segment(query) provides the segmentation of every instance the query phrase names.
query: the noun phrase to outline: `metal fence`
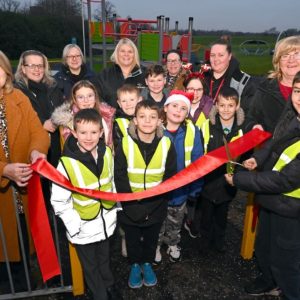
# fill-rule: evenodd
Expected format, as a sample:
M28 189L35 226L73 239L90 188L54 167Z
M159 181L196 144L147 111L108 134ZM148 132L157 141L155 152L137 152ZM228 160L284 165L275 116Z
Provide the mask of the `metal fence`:
M24 228L25 220L24 216L18 214L17 210L16 199L14 199L15 208L21 257L21 261L17 263L13 263L9 261L9 255L5 238L9 233L4 231L0 217L0 237L2 245L2 251L6 262L1 262L0 289L0 299L10 299L27 298L35 296L45 296L59 293L72 292L73 288L71 284L70 266L68 254L68 243L65 236L65 230L62 224L57 222L62 222L56 218L52 210L48 210L49 217L53 236L55 241L60 267L62 271L61 275L44 283L42 278L37 259L35 255L29 255L29 251L27 249L26 241L28 240L24 233Z

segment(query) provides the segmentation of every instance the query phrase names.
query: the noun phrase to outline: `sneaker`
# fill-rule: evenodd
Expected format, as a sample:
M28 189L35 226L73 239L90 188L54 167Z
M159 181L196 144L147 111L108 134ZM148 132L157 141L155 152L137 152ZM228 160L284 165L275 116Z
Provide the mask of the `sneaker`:
M187 220L184 224L184 228L186 229L189 234L190 237L193 238L197 238L198 236L198 231L194 228L193 223L194 222L190 221Z
M159 265L161 263L162 259L161 251L159 250L161 250L161 246L157 246L156 250L155 259L154 257L153 265Z
M143 283L142 276L142 271L140 266L138 266L140 265L136 263L131 266L131 269L128 282L129 287L134 289L142 287Z
M266 282L262 277L258 277L251 283L247 286L246 285L245 290L249 295L256 296L268 295L273 296L278 296L282 293L281 292L280 288L277 287L271 284L271 285L267 283Z
M157 278L154 272L150 263L144 263L142 266L144 282L144 285L149 287L157 284Z
M127 257L128 256L127 253L126 241L125 238L122 237L121 242L121 253L123 257Z
M177 262L181 260L181 248L179 246L175 245L173 246L169 246L167 250L167 254L169 255L169 260L172 262Z

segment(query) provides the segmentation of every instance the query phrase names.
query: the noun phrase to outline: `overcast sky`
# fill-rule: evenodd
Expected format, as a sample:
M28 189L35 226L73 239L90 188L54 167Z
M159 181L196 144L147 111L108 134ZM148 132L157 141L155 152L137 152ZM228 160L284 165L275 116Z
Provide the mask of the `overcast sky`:
M179 21L179 29L188 29L188 17L194 17L194 29L212 30L225 29L233 31L256 32L261 32L276 26L278 31L294 28L300 29L300 0L204 0L110 0L115 6L118 14L122 17L130 16L133 18L155 19L159 15L163 15L170 18L170 28L175 28L175 20Z

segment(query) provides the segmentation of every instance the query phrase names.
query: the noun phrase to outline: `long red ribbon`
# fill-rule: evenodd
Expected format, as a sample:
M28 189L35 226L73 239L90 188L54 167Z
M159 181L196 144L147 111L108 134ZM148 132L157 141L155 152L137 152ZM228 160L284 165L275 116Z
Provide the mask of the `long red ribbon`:
M41 191L36 191L40 189L39 180L39 174L47 178L53 182L69 190L85 195L94 199L103 199L115 201L125 201L138 200L165 193L190 183L206 175L228 161L228 158L226 154L225 147L223 146L201 157L186 168L161 184L153 188L144 191L132 193L116 193L97 191L75 187L59 172L45 160L41 159L31 166L34 171L30 184L32 188L29 188L29 195L31 199L29 202L34 208L30 214L30 218L32 226L31 230L37 251L39 261L44 280L58 274L57 259L53 242L50 228L46 213L41 213L37 209L44 205L43 195ZM228 144L231 155L235 158L246 152L260 144L270 137L270 133L254 129L236 140ZM37 200L37 192L40 196ZM45 207L40 209L46 211Z
M39 263L43 279L44 282L53 277L57 275L61 274L60 268L52 235L48 218L48 215L45 206L39 175L35 172L30 180L28 186L28 198L30 227Z

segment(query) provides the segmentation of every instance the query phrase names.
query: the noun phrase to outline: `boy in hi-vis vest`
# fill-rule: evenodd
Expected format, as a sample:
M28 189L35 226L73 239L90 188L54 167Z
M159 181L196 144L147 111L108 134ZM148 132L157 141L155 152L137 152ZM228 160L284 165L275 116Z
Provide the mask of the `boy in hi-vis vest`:
M128 135L124 137L117 147L114 163L115 184L117 192L128 193L142 191L156 186L176 173L176 153L173 145L168 137L163 136L163 131L158 106L146 100L137 103L134 119L130 122L128 129ZM125 232L126 243L128 256L131 267L128 283L129 287L134 288L140 288L143 284L146 286L153 286L157 284L157 279L152 267L152 263L154 259L160 228L166 216L168 199L166 194L163 194L144 199L127 202L122 202L122 210L118 212L118 220Z
M109 242L108 238L113 234L116 224L116 213L115 202L99 199L95 199L70 191L53 183L52 188L51 203L55 212L62 220L66 228L68 240L75 246L78 255L83 269L85 280L95 299L100 300L110 299L112 293L116 293L114 286L114 280L110 266L110 257ZM101 115L94 109L82 109L74 117L74 130L65 143L62 155L58 165L57 170L70 180L73 186L111 192L113 189L112 183L113 179L113 161L111 149L105 145L101 138L103 131Z

